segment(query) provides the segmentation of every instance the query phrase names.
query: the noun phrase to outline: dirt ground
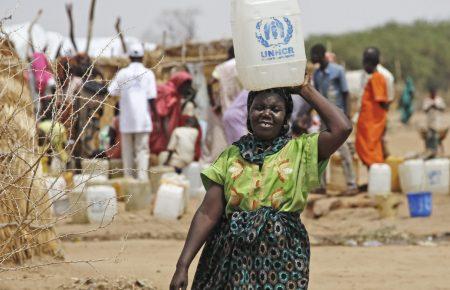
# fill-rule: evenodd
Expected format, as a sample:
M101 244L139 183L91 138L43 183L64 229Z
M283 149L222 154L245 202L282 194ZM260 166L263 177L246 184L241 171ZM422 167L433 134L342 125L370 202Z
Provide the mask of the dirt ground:
M413 219L409 217L406 198L400 195L402 201L397 218L380 219L376 210L372 208L351 208L336 210L318 220L303 216L302 218L310 233L312 243L311 280L310 289L335 289L339 290L358 289L450 289L450 195L433 195L433 214L430 218ZM158 289L167 289L177 259L180 252L193 214L199 201L192 199L187 214L177 221L161 221L150 215L149 210L133 213L125 212L122 203L118 215L112 225L101 229L93 225L74 225L64 222L60 223L56 229L62 240L66 259L63 263L49 266L2 273L0 277L0 289L70 289L85 282L87 278L104 279L114 281L122 277L127 280L134 281L148 285L152 284ZM423 144L419 137L418 129L424 122L424 116L420 114L414 117L409 127L397 123L398 115L393 113L387 136L390 152L396 156L410 156L423 150ZM450 152L450 138L446 138L445 145L446 152ZM30 266L47 263L52 261L39 260L34 262ZM111 289L110 284L101 288L86 287L81 289ZM191 271L196 268L192 264Z
M449 289L450 245L442 245L433 247L419 246L352 247L313 247L312 252L310 289L314 290L387 289L397 290L424 289ZM42 269L2 274L0 278L0 289L56 289L62 285L69 285L78 279L87 278L105 278L109 280L114 280L122 276L131 279L137 279L141 281L152 281L154 286L158 289L167 289L174 270L174 264L183 245L183 241L165 240L130 240L125 243L118 241L72 243L64 243L67 261L105 259L110 260L88 264L84 263L76 264L67 264L51 266ZM197 260L191 267L190 277L191 281Z

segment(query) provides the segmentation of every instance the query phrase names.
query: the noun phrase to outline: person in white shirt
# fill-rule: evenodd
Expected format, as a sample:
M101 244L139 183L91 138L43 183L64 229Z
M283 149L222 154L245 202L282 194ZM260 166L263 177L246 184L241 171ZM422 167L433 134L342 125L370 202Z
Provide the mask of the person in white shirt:
M156 81L154 73L150 70L145 68L143 64L144 50L141 44L135 44L130 47L128 52L131 64L125 68L121 69L116 75L108 88L110 94L120 96L119 106L120 106L120 123L122 158L125 177L133 177L133 171L137 170L137 178L144 181L148 180L148 171L150 151L149 144L149 136L153 128L149 106L150 102L151 112L154 113L155 109L154 101L157 95ZM134 160L137 164L134 168Z
M429 96L424 99L423 104L423 110L426 114L427 121L425 130L423 130L423 134L425 137L425 143L429 159L430 158L434 158L438 153L439 148L443 149L442 146L442 140L446 134L447 128L444 123L443 116L445 112L446 106L445 102L443 98L437 95L437 89L431 87Z

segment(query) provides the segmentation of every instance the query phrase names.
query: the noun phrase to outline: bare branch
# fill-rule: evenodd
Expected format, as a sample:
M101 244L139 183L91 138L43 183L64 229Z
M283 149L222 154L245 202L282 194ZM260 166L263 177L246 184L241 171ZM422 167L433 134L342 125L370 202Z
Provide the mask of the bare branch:
M127 53L127 49L126 44L124 39L124 35L120 27L121 22L121 18L119 17L118 16L115 24L115 28L118 35L120 39L123 51L125 52L123 53Z
M28 29L28 36L29 40L28 41L28 45L32 52L34 53L35 51L35 49L32 36L33 28L34 26L37 22L41 16L44 10L40 9L35 17L31 22ZM27 50L27 54L28 52L30 50Z
M90 10L89 15L88 25L87 42L85 51L88 55L89 54L89 50L92 37L92 33L94 21L95 11L96 0L91 0Z
M66 11L69 21L69 33L71 41L76 53L79 53L78 48L76 44L74 32L73 13L72 14L73 6L71 2L70 2L66 4Z

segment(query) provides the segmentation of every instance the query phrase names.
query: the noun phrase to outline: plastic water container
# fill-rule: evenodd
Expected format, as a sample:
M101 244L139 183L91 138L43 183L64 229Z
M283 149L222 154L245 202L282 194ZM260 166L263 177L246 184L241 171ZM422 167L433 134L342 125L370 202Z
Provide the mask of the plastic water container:
M85 173L94 177L102 176L107 179L108 179L109 171L109 161L106 159L84 159L86 160L82 160L81 164L84 175Z
M166 219L177 219L182 216L184 212L185 204L185 189L180 186L172 184L162 184L159 189L157 194L154 212L154 215L159 218Z
M419 192L415 193L408 193L407 195L410 214L411 217L427 217L431 215L432 211L432 196L431 192Z
M183 212L187 211L188 203L188 193L190 190L190 181L186 179L185 175L181 175L174 173L167 173L161 176L161 184L170 184L178 186L183 188L184 192L183 196L184 198L184 208Z
M369 174L369 178L368 191L370 195L387 195L391 193L391 169L389 165L385 164L374 164L370 167Z
M89 205L86 194L87 189L89 184L96 183L105 183L108 179L103 175L96 176L87 174L78 174L73 176L73 184L71 189L69 193L70 201L70 209L71 219L72 223L78 224L82 224L89 223L89 220L87 212Z
M397 157L391 156L387 158L385 162L391 167L391 188L392 192L401 192L400 180L399 173L399 166L404 162L404 158L400 157Z
M117 206L116 194L115 189L111 186L89 186L86 191L86 199L88 204L87 213L88 218L91 223L97 223L105 225L111 222L118 211Z
M193 162L187 167L182 171L184 175L190 183L189 196L193 197L197 197L203 186L202 183L200 175L201 171L201 165L197 162Z
M61 216L67 213L67 212L70 207L70 203L68 195L66 193L66 183L63 177L57 177L59 178L51 177L46 177L45 181L48 192L49 198L52 205L53 211L56 216Z
M82 174L78 174L73 176L74 189L81 188L85 187L88 183L92 183L101 182L107 181L108 179L107 177L103 175L98 175Z
M298 0L231 0L231 14L232 30L238 74L244 87L249 90L262 90L277 87L297 86L303 83L307 61L305 52L304 39L301 25L300 8Z
M420 192L424 190L425 184L425 168L424 161L420 159L416 159L414 160L408 160L399 166L399 171L401 188L403 193L414 192Z
M109 178L113 179L116 178L122 178L124 170L123 169L123 163L121 159L110 159L109 162Z
M152 195L150 182L132 179L126 179L123 185L123 189L126 203L125 208L126 211L137 211L145 209L150 209L152 199Z
M429 191L435 194L449 194L450 161L447 159L432 159L434 160L429 160L425 162L425 176L426 182L425 187L426 191Z
M149 176L151 184L151 191L155 193L156 191L157 193L161 183L161 178L164 174L168 173L172 173L174 172L174 168L170 166L157 166L155 167L151 167L150 169Z

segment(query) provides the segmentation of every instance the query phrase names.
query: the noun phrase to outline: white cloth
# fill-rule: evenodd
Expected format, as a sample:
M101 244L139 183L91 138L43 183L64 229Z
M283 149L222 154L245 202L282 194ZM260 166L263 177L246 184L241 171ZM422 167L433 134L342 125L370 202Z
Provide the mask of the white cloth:
M194 160L195 154L195 147L197 138L199 133L196 128L184 127L179 127L174 130L170 139L168 146L168 150L173 152L169 165L179 168L183 168L190 164Z
M390 102L394 101L395 97L395 79L392 73L383 66L380 63L377 67L377 71L383 75L386 81L387 87L387 91L388 101Z
M443 122L443 117L444 111L446 107L445 101L441 97L437 96L433 99L429 97L425 98L424 102L423 103L423 110L426 111L427 123L427 128L433 129L437 131L444 129Z
M136 175L138 179L144 181L148 181L148 173L150 152L149 145L149 133L121 133L121 147L122 157L124 172L124 177L132 177ZM136 167L133 166L136 162ZM133 174L136 172L138 174Z
M212 76L219 81L220 89L220 103L222 108L222 112L225 112L227 110L234 100L242 90L242 86L239 80L236 65L236 59L231 59L217 66L213 71Z
M133 62L127 67L118 72L108 88L110 94L120 96L120 129L122 133L147 133L151 132L153 128L148 104L148 100L156 98L157 94L156 82L154 73L150 70L144 67L143 63Z

